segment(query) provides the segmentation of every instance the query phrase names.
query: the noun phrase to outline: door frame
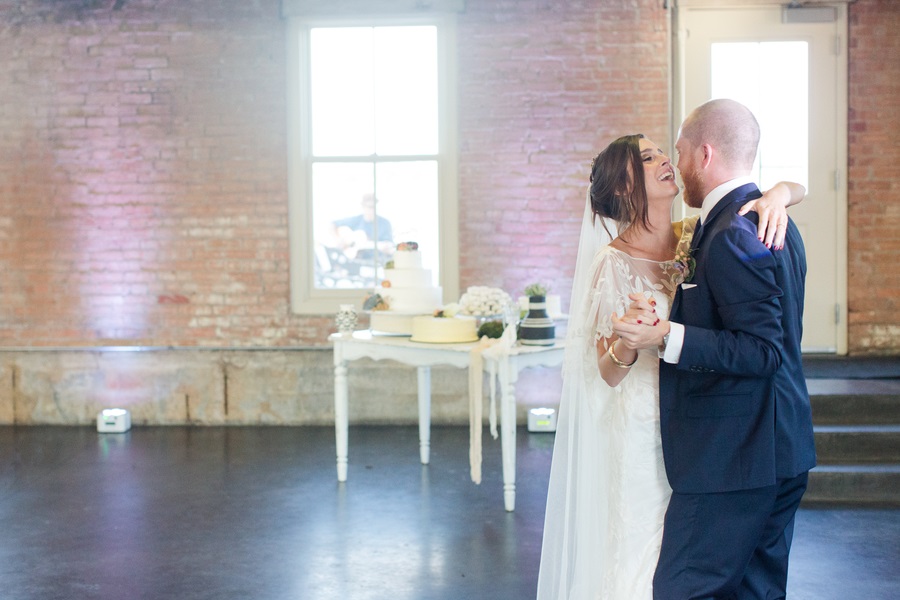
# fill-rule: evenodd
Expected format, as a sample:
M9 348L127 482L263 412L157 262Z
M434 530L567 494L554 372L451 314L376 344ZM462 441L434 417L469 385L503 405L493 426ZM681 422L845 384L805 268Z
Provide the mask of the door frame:
M848 129L849 106L848 101L849 83L848 70L849 22L847 4L855 0L807 0L803 7L824 6L837 8L838 37L836 41L835 108L836 146L835 151L837 172L835 181L837 234L836 245L836 317L835 354L842 355L848 354ZM785 7L784 1L768 0L676 0L671 4L670 47L672 69L670 103L670 138L674 145L683 115L686 115L685 98L686 67L684 58L686 41L682 26L684 11L691 9L727 10L766 7ZM686 217L689 210L683 202L676 202L673 208L673 218L677 220Z

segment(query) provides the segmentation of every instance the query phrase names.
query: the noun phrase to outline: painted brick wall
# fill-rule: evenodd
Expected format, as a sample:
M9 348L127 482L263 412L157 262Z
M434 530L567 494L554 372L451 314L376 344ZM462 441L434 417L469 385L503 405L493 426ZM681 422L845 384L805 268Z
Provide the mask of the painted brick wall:
M0 260L5 268L0 301L0 344L7 346L70 346L74 345L231 346L322 344L332 320L291 317L288 307L284 28L277 1L184 3L154 1L49 3L37 1L0 5L0 204ZM536 278L566 289L590 155L613 135L640 127L659 137L665 128L665 13L655 1L568 4L490 1L472 2L460 21L460 72L463 286L489 283L517 290ZM637 92L646 92L650 100L635 102Z
M289 314L285 115L285 30L278 0L130 0L0 1L0 324L0 346L264 346L323 345L332 317L302 318ZM461 286L489 284L515 291L533 281L544 281L567 296L590 157L616 135L640 130L668 147L666 14L661 0L546 1L471 0L459 20ZM851 289L851 350L897 351L897 275L891 250L896 247L896 145L887 135L896 128L897 22L897 4L888 0L860 0L851 6ZM876 154L869 139L888 140Z
M537 0L516 2L489 1L469 2L460 22L460 222L461 290L470 285L490 285L523 295L525 286L536 281L548 283L553 291L562 295L567 309L591 160L614 137L641 131L668 148L667 123L667 13L656 0L554 3Z
M0 12L0 132L0 259L3 265L0 344L9 345L282 345L323 338L321 321L292 319L288 309L285 107L285 42L278 2L162 2L131 0L115 11L112 2L26 3Z
M900 5L894 0L861 0L850 5L849 90L849 285L849 342L851 353L897 353L900 348L900 228L900 144L897 133L900 129Z

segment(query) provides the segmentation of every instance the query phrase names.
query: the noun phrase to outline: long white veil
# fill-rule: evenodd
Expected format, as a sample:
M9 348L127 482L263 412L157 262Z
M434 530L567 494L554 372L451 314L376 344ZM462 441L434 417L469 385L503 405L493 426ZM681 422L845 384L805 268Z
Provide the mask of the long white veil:
M580 598L589 590L598 589L591 582L600 576L604 563L604 527L607 517L607 500L604 492L609 489L610 472L606 464L597 464L598 457L606 456L604 449L607 442L598 435L598 423L605 417L603 403L591 402L597 390L606 386L599 376L594 338L596 311L594 285L597 253L612 240L604 228L602 219L593 220L589 191L582 222L571 298L563 374L563 382L549 485L537 596L538 600L557 600L563 598ZM612 234L616 234L615 223L607 220L607 226Z
M600 217L593 219L590 197L590 188L588 188L581 228L570 302L565 369L564 376L569 369L570 363L577 357L579 365L583 357L572 350L576 347L581 351L584 340L593 340L593 324L587 322L592 302L588 292L593 288L595 271L595 259L598 252L612 241L610 233L617 236L617 226L614 221Z

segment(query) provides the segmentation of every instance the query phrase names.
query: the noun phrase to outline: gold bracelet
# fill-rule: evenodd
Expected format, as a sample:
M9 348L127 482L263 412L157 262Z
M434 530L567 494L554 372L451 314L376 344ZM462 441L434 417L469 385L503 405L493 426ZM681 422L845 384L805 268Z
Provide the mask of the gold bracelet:
M629 368L633 366L637 360L637 354L634 359L634 360L629 363L626 363L620 360L615 354L614 349L615 342L613 342L608 349L607 353L612 361L617 367L622 368Z

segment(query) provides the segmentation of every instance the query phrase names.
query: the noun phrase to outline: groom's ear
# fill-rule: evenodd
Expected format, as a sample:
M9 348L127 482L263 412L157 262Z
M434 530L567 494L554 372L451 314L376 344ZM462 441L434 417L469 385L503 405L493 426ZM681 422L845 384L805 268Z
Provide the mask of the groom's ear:
M701 147L702 154L701 161L701 166L704 168L708 168L713 159L715 152L714 148L709 144L702 144Z

